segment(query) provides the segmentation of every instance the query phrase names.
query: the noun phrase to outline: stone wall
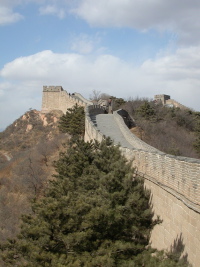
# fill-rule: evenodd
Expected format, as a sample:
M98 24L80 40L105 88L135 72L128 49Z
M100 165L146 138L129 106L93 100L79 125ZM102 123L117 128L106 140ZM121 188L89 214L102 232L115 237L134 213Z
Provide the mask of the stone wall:
M65 114L68 108L72 108L76 103L80 106L84 106L85 107L92 104L92 102L87 100L81 95L77 93L69 94L60 86L43 86L42 108L41 111L43 113L47 113L53 110L61 110Z
M103 114L105 112L105 108L99 105L91 105L86 108L85 125L85 134L84 138L86 142L92 140L96 140L100 142L102 141L104 137L103 135L97 128L94 124L91 119L91 116L99 114Z
M162 94L160 95L155 95L154 98L155 103L160 104L158 103L162 103L162 105L167 106L183 109L187 109L189 108L181 104L173 99L171 99L169 95Z
M171 106L177 108L183 109L187 109L189 108L172 99L168 99L168 101L167 99L165 105L167 106Z
M114 118L123 134L127 141L136 148L138 149L142 149L148 151L157 152L159 151L155 148L149 145L140 139L135 135L132 133L131 132L125 123L124 116L128 116L127 115L125 110L118 110L113 112Z
M159 185L145 178L145 186L151 190L152 198L152 204L155 214L159 215L163 221L160 225L156 225L152 231L151 240L151 246L160 249L165 249L169 250L173 247L176 242L181 247L182 245L183 251L182 256L187 256L188 261L195 267L198 267L200 264L200 255L199 251L200 245L200 217L199 213L189 208L183 201L167 191Z
M134 147L135 149L121 148L122 152L128 160L133 160L132 165L143 178L144 176L145 187L151 190L152 197L151 200L155 216L159 215L163 222L155 227L152 232L151 239L152 246L159 249L170 249L174 244L174 242L179 242L184 248L183 256L187 256L189 261L195 267L200 266L200 186L200 160L189 158L172 156L161 152L145 143L130 132L124 122L124 112L118 111L113 113L114 117L120 129L123 133L125 137ZM68 94L61 86L44 86L43 91L42 112L45 113L56 109L61 110L65 113L67 109L77 104L86 107L85 128L85 141L95 140L102 141L104 138L103 134L99 131L96 124L90 118L97 114L104 114L105 108L99 105L91 105L92 103L84 98L79 94L75 93L72 95ZM185 107L167 96L162 99L168 105L175 105L181 108Z
M189 261L193 266L198 267L200 263L200 255L199 251L200 245L200 160L189 158L172 156L159 151L146 144L146 147L141 140L130 133L123 120L119 118L119 114L115 113L116 120L121 130L128 141L132 138L136 148L135 149L121 148L122 152L128 160L133 160L133 166L141 176L145 178L145 186L151 190L152 196L152 203L155 214L160 216L163 220L162 224L156 226L153 231L151 237L152 246L159 249L170 249L176 241L183 244L184 250L183 255L187 256ZM101 141L104 137L99 131L92 121L90 117L95 114L103 113L103 108L92 106L87 108L86 119L86 126L85 139L86 141L95 139Z

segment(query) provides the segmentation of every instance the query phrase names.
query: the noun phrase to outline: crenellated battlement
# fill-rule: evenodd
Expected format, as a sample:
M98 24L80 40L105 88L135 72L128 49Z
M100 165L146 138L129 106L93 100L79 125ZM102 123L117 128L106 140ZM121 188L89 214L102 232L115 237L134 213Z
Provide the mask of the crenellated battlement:
M63 90L62 86L43 86L43 92L59 92L63 91Z

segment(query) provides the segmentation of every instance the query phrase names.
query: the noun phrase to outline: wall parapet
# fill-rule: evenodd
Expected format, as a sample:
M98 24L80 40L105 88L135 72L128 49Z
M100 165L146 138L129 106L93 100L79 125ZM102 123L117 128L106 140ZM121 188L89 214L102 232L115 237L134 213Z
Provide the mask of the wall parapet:
M124 121L120 113L121 110L118 110L113 112L114 118L123 134L127 141L134 147L138 149L143 149L147 151L152 151L158 152L159 150L149 145L140 139L135 135L131 132L124 122ZM123 111L127 113L129 112Z
M200 257L199 251L200 243L199 235L200 228L200 160L192 158L171 156L156 149L153 150L149 145L143 145L144 142L132 134L128 134L129 130L125 124L123 119L117 111L114 115L115 119L128 142L133 138L134 148L130 148L120 147L122 154L126 157L128 161L132 161L132 166L140 176L144 178L144 187L151 190L151 203L154 214L160 217L162 223L155 226L152 231L150 241L153 248L168 250L170 251L175 241L181 239L184 249L181 256L188 256L188 262L195 267L199 267ZM86 108L86 122L85 141L95 140L102 141L105 137L97 128L95 121L92 117L98 114L102 114L104 111L102 107L93 105Z
M122 152L128 160L133 160L133 166L137 171L140 175L161 187L173 195L184 203L188 207L199 213L200 213L200 160L190 158L173 156L159 151L157 152L146 151L142 149L138 149L120 148Z
M98 129L95 125L91 118L92 115L102 114L105 112L105 108L99 105L89 105L91 106L87 106L85 110L85 136L84 138L86 142L92 140L96 140L100 142L105 138L104 136Z
M43 92L58 92L63 91L63 90L62 86L43 86Z
M155 183L175 196L179 199L186 205L200 214L200 160L197 159L170 155L162 152L147 144L134 135L125 124L123 118L119 114L119 110L113 113L114 118L127 141L133 145L133 149L120 147L126 158L133 161L133 167L137 169L138 173L148 179ZM95 124L91 119L92 115L95 115L104 113L104 108L98 105L87 106L86 113L86 128L85 141L94 140L102 141L104 137L102 133L98 129Z
M83 101L81 102L88 105L92 105L93 104L92 101L90 101L85 98L79 93L73 93L75 94L71 96L73 97L74 96L75 97L81 101Z
M123 151L126 151L125 155L128 157L127 152L129 150L128 154L134 155L134 165L143 176L148 179L155 182L164 189L171 193L179 199L186 205L196 211L200 213L200 160L198 159L170 155L162 152L147 144L141 140L132 133L130 131L125 124L122 118L119 114L119 110L114 113L114 117L117 122L127 141L133 145L135 149L129 149L127 148Z

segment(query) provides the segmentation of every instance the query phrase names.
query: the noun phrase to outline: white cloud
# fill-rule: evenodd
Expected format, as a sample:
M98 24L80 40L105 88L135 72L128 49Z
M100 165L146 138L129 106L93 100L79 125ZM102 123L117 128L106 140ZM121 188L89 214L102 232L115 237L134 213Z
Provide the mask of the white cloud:
M106 27L129 27L137 29L141 31L146 31L150 29L156 29L159 31L169 31L174 33L178 36L180 44L188 44L197 45L200 41L200 37L199 33L200 23L199 17L200 11L200 0L190 0L177 0L127 0L100 0L96 1L92 0L12 0L0 0L0 25L16 22L23 17L13 9L21 4L26 5L30 3L35 3L38 7L41 15L53 15L63 19L69 11L87 21L91 26Z
M0 72L1 82L0 81L1 101L0 106L5 113L9 112L9 108L12 107L12 117L6 118L3 123L3 127L7 124L11 122L30 108L35 108L40 109L42 94L42 85L62 85L64 89L71 93L78 92L88 99L93 89L120 97L128 98L129 97L147 97L152 98L156 94L169 94L172 98L185 105L200 111L200 106L199 102L200 96L200 47L189 47L191 48L178 49L174 55L166 55L153 60L146 60L140 67L134 67L118 58L111 55L101 55L94 58L83 55L73 54L56 54L49 50L25 57L18 58L10 63L6 64Z
M65 15L65 10L62 8L58 8L57 6L53 5L46 5L48 6L43 6L39 8L39 11L41 15L55 15L59 17L61 19L63 19L64 18L66 14Z
M88 22L91 26L110 27L132 27L144 31L153 28L160 30L175 31L182 42L190 42L195 43L200 41L199 32L200 22L199 18L200 8L200 0L195 0L191 1L185 0L179 1L181 0L151 0L147 1L143 0L100 0L96 1L90 0L82 0L77 8L72 11L77 14Z
M6 7L0 7L0 25L4 25L14 23L22 19L24 17L18 13L13 12L13 10Z
M148 74L152 75L156 73L160 76L161 76L163 80L167 81L175 80L173 81L181 80L179 81L190 79L198 80L200 77L200 47L191 47L187 48L179 48L174 55L167 55L163 57L157 59L153 61L154 60L148 60L143 64L142 69L147 70Z
M16 22L23 17L13 9L21 4L26 5L30 3L35 3L38 7L41 15L53 15L57 16L62 20L68 12L74 13L86 21L92 26L105 27L129 27L144 31L151 29L156 29L160 31L168 31L173 32L178 35L179 41L183 44L198 44L200 40L199 32L200 24L199 16L200 12L200 0L194 0L191 1L187 0L175 0L151 0L147 1L143 0L99 0L97 1L91 0L13 0L0 0L0 25Z
M42 15L53 15L58 16L62 20L65 16L69 6L71 6L70 1L66 0L0 0L0 26L12 23L14 23L20 20L24 17L23 15L18 13L19 12L15 12L15 8L19 6L25 6L31 3L33 3L37 5L39 9L39 13Z
M96 46L100 41L100 35L99 37L98 32L95 36L91 36L82 33L77 36L72 37L71 46L71 50L72 50L79 53L84 54L88 54L92 52Z

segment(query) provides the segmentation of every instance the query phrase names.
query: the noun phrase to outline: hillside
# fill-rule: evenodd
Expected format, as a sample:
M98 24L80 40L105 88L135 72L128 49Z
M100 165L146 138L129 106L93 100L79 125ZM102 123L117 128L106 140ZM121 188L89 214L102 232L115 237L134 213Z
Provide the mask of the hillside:
M0 135L1 142L0 145L0 216L0 241L1 241L14 236L18 233L19 218L22 213L30 212L30 199L38 198L42 195L44 190L52 176L54 172L53 161L58 159L59 153L62 149L62 143L66 143L69 137L68 135L59 133L58 127L58 120L62 113L63 112L54 111L46 114L42 114L36 110L31 110L19 118L4 131Z
M121 107L127 110L134 120L135 126L130 130L145 142L163 152L177 156L181 156L195 158L200 158L199 148L194 146L196 142L199 147L198 139L199 140L198 126L200 122L200 112L196 112L189 109L183 109L171 107L161 105L157 105L152 101L147 100L149 99L134 99L127 102Z

